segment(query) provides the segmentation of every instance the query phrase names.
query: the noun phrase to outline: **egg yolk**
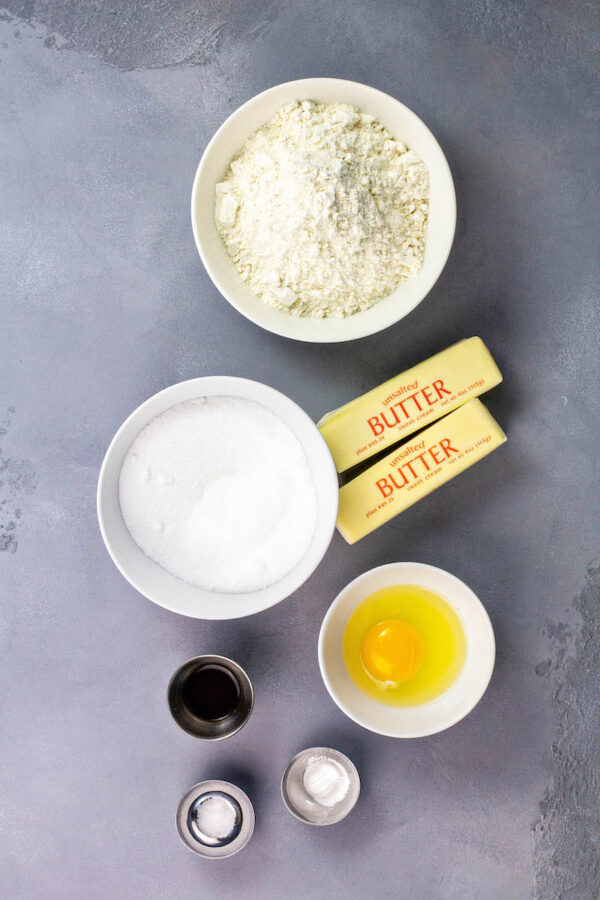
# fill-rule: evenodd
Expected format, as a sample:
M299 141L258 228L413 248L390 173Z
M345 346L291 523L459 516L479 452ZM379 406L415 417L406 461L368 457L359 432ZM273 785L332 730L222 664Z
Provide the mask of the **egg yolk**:
M364 635L361 646L361 660L368 674L375 680L396 686L412 678L418 671L423 661L424 651L423 639L417 630L408 622L396 619L390 619L372 626Z

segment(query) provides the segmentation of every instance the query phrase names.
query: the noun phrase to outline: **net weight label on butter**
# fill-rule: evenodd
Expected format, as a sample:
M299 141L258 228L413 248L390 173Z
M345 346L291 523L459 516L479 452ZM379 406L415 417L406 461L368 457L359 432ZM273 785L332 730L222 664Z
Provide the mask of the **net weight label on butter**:
M434 421L499 383L502 379L500 371L480 338L474 337L458 343L324 417L318 425L330 448L338 471L344 471L388 445Z
M419 440L402 446L341 489L338 527L343 536L351 543L359 539L457 475L499 446L506 440L505 435L480 401L473 400L422 433Z

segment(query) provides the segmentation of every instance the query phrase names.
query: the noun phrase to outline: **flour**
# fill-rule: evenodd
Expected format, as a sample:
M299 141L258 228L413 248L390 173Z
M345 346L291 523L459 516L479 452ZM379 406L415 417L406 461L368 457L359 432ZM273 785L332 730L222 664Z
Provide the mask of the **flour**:
M240 398L219 396L192 400L175 405L152 420L134 441L123 462L119 483L119 498L124 521L135 542L148 557L179 578L206 589L230 593L257 590L279 581L299 563L311 543L317 519L317 498L305 454L296 436L278 416L258 403Z
M377 119L346 104L321 104L304 100L284 106L244 144L232 161L223 181L216 185L215 219L219 233L242 278L263 301L294 316L336 317L340 318L371 307L420 270L424 256L428 211L429 179L427 169L417 155L391 136Z

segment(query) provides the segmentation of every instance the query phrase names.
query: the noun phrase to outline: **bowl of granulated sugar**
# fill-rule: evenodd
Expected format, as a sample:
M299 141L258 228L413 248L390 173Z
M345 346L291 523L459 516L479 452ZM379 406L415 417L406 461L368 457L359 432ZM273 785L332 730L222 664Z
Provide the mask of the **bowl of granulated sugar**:
M338 481L331 455L316 425L296 403L271 387L242 378L214 376L185 381L161 391L139 406L120 427L106 452L98 482L97 506L100 529L108 552L119 571L140 593L159 605L183 615L207 619L229 619L257 613L288 597L308 579L327 551L335 526L338 503Z
M443 151L428 127L416 114L393 97L364 84L332 78L309 78L278 85L250 99L230 115L211 139L199 163L192 190L191 221L198 252L211 279L226 300L251 321L276 334L308 342L341 342L367 336L397 323L420 304L440 276L451 249L456 225L456 200L451 173Z

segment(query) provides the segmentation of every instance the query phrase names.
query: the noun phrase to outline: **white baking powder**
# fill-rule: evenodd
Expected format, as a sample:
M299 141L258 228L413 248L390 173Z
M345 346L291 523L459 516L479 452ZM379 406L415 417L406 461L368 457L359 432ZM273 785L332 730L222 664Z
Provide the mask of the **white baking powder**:
M321 757L312 757L307 761L303 776L303 785L310 798L324 807L331 808L346 798L350 785L350 777L344 768L338 761L328 757Z
M216 185L215 221L219 232L241 276L264 302L295 316L342 317L372 306L421 269L424 256L428 211L429 182L427 169L416 153L397 140L374 117L345 104L326 104L304 101L287 104L247 140L232 161L223 181Z
M133 443L124 460L120 474L119 493L123 519L135 542L149 558L185 581L206 589L230 593L261 589L280 580L298 564L309 547L317 523L317 498L304 451L296 436L280 418L260 404L242 398L219 396L186 401L165 411L147 425Z

